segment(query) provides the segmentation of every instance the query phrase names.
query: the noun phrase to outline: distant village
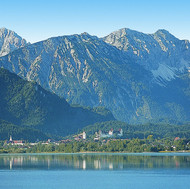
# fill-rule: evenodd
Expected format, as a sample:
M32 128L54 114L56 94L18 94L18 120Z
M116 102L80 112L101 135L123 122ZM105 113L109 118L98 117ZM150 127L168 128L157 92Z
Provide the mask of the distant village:
M23 140L14 140L12 136L10 136L9 140L5 141L4 146L16 146L21 149L27 148L31 148L39 144L42 145L46 145L50 144L56 146L63 144L67 145L76 143L77 142L83 142L84 145L93 142L102 145L106 144L105 145L109 144L110 141L117 142L124 142L123 144L131 143L134 147L141 146L141 148L144 144L144 146L148 145L152 148L151 151L154 150L162 149L165 151L175 151L181 149L183 149L190 150L190 141L186 139L182 139L179 137L175 137L174 139L170 139L170 142L168 143L167 139L154 140L154 139L153 135L149 135L146 139L130 139L124 138L123 133L123 129L119 128L121 129L116 130L112 129L106 132L102 132L100 129L99 131L94 133L94 135L89 135L89 137L85 131L76 135L70 136L67 138L63 140L56 141L51 139L49 139L46 141L40 141L32 142L28 143L27 141ZM137 140L142 141L140 142L135 144L134 141ZM166 140L167 142L163 141Z
M33 143L29 143L29 145L33 146L38 144L40 142L42 144L49 144L54 143L52 144L59 145L61 143L68 143L74 141L82 141L87 139L87 135L85 131L84 131L81 133L73 136L73 139L68 139L57 141L51 140L53 139L48 139L48 140L44 142L38 141ZM102 138L114 138L115 136L120 137L124 136L123 135L123 130L121 129L115 131L112 129L111 129L106 133L104 133L100 130L99 132L95 132L95 136L93 140L95 141L95 142L100 140ZM7 142L6 140L6 144L11 145L23 146L27 142L24 140L13 140L12 136L12 134Z

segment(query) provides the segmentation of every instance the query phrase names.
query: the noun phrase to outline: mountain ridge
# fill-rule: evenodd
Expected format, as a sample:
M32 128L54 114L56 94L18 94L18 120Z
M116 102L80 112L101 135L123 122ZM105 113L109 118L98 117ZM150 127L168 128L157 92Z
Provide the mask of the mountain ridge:
M32 44L14 51L6 56L0 58L0 66L9 70L28 80L34 80L43 87L63 97L70 103L94 107L95 106L104 106L111 110L116 118L120 120L132 123L137 122L145 122L160 118L167 118L182 121L176 113L172 114L172 108L166 100L168 95L172 92L173 88L167 88L171 82L188 73L188 62L190 59L190 54L188 48L189 43L177 39L168 41L168 37L162 37L169 33L164 30L159 30L153 34L148 35L135 31L139 36L128 38L124 34L124 38L119 37L117 41L119 45L121 40L124 46L127 45L127 40L129 40L130 51L120 49L109 40L92 36L87 33L56 37ZM163 106L156 101L156 94L162 89L166 95L162 100ZM183 107L184 102L178 101L174 107ZM189 120L188 112L183 109L180 114L187 115L185 119ZM189 101L185 93L180 93L182 99L186 99L188 105ZM176 87L181 91L180 87ZM153 40L149 45L150 40Z
M161 29L152 34L145 34L141 32L136 31L124 28L111 33L102 39L106 42L116 47L121 50L126 51L127 55L135 59L135 62L144 66L144 68L152 72L155 82L160 85L165 85L165 81L169 81L175 78L178 74L182 73L190 67L190 42L186 40L180 40L166 30ZM164 82L160 81L164 79Z

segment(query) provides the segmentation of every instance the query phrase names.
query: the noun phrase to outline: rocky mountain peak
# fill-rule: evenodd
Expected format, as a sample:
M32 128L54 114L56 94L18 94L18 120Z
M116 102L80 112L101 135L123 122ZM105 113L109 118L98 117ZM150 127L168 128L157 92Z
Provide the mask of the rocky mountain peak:
M134 36L142 35L141 34L141 33L134 30L132 30L128 28L123 28L119 30L113 32L107 36L102 39L106 41L105 42L112 44L118 40L122 43L127 40L127 41Z
M155 34L159 34L172 35L170 32L164 29L158 29L155 33Z
M156 83L160 85L165 85L165 81L168 81L173 79L181 72L190 66L189 45L188 41L180 40L167 31L168 30L160 29L152 34L147 34L132 30L124 28L114 32L103 38L105 42L110 44L125 52L128 56L136 60L136 64L137 63L144 66L148 70L152 72L155 78Z
M90 36L89 33L85 32L81 33L81 35Z
M90 35L89 33L86 32L82 33L79 35L77 36L83 40L96 40L99 38L96 36Z
M158 37L159 38L163 38L164 40L173 41L173 42L176 41L180 40L178 39L168 31L164 29L160 29L158 30L153 34L151 35L155 37L154 38Z
M19 36L18 34L11 30L4 28L0 28L0 56L4 56L13 51L19 48L23 47L27 44L26 40Z

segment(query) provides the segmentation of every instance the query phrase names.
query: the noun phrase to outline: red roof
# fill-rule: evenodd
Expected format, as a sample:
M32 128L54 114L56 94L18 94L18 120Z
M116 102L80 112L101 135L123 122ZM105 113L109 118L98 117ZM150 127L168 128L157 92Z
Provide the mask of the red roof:
M21 140L15 140L12 142L17 143L23 143L23 141Z

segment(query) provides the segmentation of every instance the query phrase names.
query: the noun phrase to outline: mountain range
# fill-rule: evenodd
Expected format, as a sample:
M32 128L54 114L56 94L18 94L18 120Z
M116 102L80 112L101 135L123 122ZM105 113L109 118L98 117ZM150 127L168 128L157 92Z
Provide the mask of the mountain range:
M116 119L130 123L135 123L156 122L164 120L168 120L176 123L190 121L190 84L189 80L190 54L190 42L187 40L180 40L165 30L159 30L153 34L146 34L125 28L112 33L105 37L101 38L84 33L78 35L62 36L50 38L33 44L25 43L20 46L15 46L15 50L10 50L8 54L0 57L0 66L8 70L29 81L34 81L44 88L54 93L60 97L64 97L69 104L78 104L91 107L104 106L111 111Z

